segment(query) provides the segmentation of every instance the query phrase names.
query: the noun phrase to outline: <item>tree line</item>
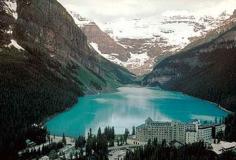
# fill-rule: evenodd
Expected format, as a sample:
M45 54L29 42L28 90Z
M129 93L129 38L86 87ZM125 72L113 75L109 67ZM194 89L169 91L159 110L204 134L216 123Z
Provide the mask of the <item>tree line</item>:
M226 152L220 156L216 155L213 151L209 150L208 149L204 142L199 142L185 145L179 148L172 146L166 145L165 141L164 140L162 144L158 144L156 139L154 139L151 143L150 139L147 144L143 147L139 147L137 148L133 151L128 151L125 157L124 156L124 160L234 160L236 159L235 154L236 153L230 152Z

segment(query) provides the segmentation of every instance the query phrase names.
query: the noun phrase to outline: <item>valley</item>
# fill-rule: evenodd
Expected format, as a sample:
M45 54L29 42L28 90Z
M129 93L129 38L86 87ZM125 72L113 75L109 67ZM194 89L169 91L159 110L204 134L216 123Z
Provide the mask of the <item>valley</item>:
M12 160L19 159L19 152L24 149L27 159L42 158L42 155L53 156L64 158L62 154L69 152L66 159L79 159L70 157L74 146L83 143L83 147L79 147L83 158L100 157L99 159L106 159L108 155L108 147L114 147L114 141L118 139L117 147L121 141L123 146L125 142L124 137L131 136L131 144L130 155L136 154L132 147L138 147L137 141L132 141L134 134L127 133L127 129L131 130L140 125L149 117L155 121L169 125L181 125L193 120L200 122L199 126L206 125L201 128L205 135L204 127L208 127L207 133L211 141L217 140L236 141L235 118L233 114L236 110L236 37L236 11L228 10L221 10L216 13L209 15L182 10L167 10L159 15L140 18L120 18L108 21L100 21L90 20L80 15L80 10L73 10L57 0L1 0L0 5L0 143L0 159ZM197 138L192 145L181 146L188 148L199 146L203 151L207 150ZM211 134L218 125L225 127L221 136ZM65 143L66 139L64 135L78 138L76 143L69 137L70 145ZM40 146L44 149L40 149L27 150L32 145ZM90 129L98 130L98 134L94 135ZM190 138L196 138L196 134L189 133ZM163 144L160 149L169 149ZM220 158L213 153L214 158L218 160ZM54 137L55 143L51 141ZM185 135L185 131L180 133ZM200 131L197 136L201 135ZM56 137L52 135L62 136Z

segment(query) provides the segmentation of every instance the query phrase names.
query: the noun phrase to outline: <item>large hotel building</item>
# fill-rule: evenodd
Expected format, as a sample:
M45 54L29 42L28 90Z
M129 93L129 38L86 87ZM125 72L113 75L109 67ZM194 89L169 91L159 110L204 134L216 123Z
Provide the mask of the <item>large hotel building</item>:
M215 133L213 134L218 134L220 131L224 132L225 128L224 124L219 125L201 126L198 120L194 121L190 123L170 122L164 122L154 121L150 118L149 118L144 122L146 123L141 125L136 128L136 137L138 141L143 142L147 142L150 138L150 140L154 140L155 137L160 144L164 139L168 143L172 142L173 141L177 141L183 144L187 144L192 143L199 141L203 141L209 143L212 141L213 129L214 128Z

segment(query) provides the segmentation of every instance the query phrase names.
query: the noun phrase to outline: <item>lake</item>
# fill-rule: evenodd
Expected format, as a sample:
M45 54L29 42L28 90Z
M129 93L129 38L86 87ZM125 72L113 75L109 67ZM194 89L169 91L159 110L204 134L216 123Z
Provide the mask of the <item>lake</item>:
M71 109L60 114L49 120L46 125L51 134L60 135L64 133L67 136L74 136L85 135L91 127L96 134L98 127L104 128L106 126L115 126L115 133L124 133L125 128L127 128L131 131L132 126L137 126L143 123L150 116L153 120L164 121L176 121L187 122L197 118L202 121L215 121L215 117L219 120L223 117L227 116L227 112L219 108L216 104L186 95L179 92L166 91L158 88L130 87L120 87L117 92L111 93L107 93L96 95L91 95L79 98L78 103L74 105Z

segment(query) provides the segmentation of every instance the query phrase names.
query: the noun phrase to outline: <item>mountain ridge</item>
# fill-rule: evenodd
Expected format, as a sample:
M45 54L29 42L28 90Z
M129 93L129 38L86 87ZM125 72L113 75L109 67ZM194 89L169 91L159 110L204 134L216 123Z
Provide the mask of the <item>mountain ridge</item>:
M90 42L96 43L95 47L103 57L126 68L133 73L140 76L149 73L155 65L155 63L160 61L164 58L170 56L195 43L199 43L200 40L211 32L215 32L216 28L224 27L226 23L230 23L230 13L222 12L218 17L193 15L193 13L172 12L164 13L163 14L161 19L154 18L140 19L140 18L129 20L122 19L117 21L105 24L98 23L98 25L93 21L83 18L75 11L70 13L73 15L79 15L73 17L78 21L78 25L84 30ZM111 47L105 47L110 46L117 46L121 49L118 50ZM110 41L112 37L112 43L106 40L109 34ZM71 8L67 8L68 12ZM139 56L143 57L142 60ZM83 23L84 21L88 23Z

